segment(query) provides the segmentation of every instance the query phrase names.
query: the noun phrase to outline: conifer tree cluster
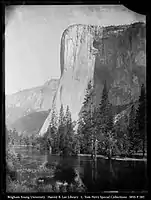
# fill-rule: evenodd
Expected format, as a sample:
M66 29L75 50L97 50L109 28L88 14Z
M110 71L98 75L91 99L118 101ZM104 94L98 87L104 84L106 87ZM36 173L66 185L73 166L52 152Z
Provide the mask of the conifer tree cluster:
M137 106L133 103L132 105L130 114L129 119L129 125L128 130L129 128L129 134L130 150L131 154L136 153L139 151L141 151L144 157L146 150L146 145L147 141L146 134L146 95L144 83L143 85L142 83L141 90L138 102L138 106L136 107Z
M7 130L9 129L6 127L6 140L8 141L6 141L8 145L14 146L19 145L23 145L27 146L32 145L33 141L35 140L34 137L35 136L31 136L21 135L23 134L19 135L19 134L14 127L14 129Z
M47 141L47 149L52 149L52 153L56 154L67 155L75 155L76 153L76 143L75 141L77 140L74 132L74 125L72 121L71 114L70 109L69 111L69 106L66 107L66 111L64 113L64 109L62 104L60 109L59 116L57 116L57 115L55 107L53 107L51 118L51 120L47 133L43 136L45 137L45 141Z
M93 156L95 157L97 153L102 154L104 154L109 155L108 150L109 152L112 148L113 138L112 140L113 134L113 121L112 108L108 98L108 92L106 83L105 81L103 90L102 94L102 97L100 101L100 103L98 107L96 107L95 100L95 92L94 87L91 81L90 81L87 88L86 92L86 96L84 100L83 106L83 110L79 119L79 130L78 128L79 133L82 137L82 146L81 153L89 153Z
M102 96L100 100L100 103L98 107L96 107L95 100L95 96L94 87L91 81L90 81L87 88L85 98L83 104L82 111L80 112L79 119L78 133L80 146L80 153L88 154L92 154L95 158L96 154L102 154L108 156L109 158L115 155L123 156L128 156L133 155L141 150L144 156L146 148L146 137L145 124L146 120L145 115L145 104L146 106L145 88L143 84L141 88L141 93L138 102L138 108L136 102L131 101L130 112L129 116L125 115L122 119L115 123L114 120L115 116L113 113L113 105L109 102L108 91L106 80L104 83L104 87L102 92Z

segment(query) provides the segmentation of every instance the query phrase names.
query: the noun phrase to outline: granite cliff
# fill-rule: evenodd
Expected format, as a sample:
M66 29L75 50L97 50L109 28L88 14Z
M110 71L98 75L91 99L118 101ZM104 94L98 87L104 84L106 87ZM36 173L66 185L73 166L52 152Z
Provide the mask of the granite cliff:
M70 26L63 32L61 40L60 60L61 74L59 86L55 95L54 104L59 112L59 110L62 103L65 108L69 105L72 115L73 120L77 120L79 111L80 111L84 97L87 84L90 79L94 82L96 94L96 104L98 104L102 91L105 79L109 90L109 96L110 102L114 105L121 105L128 104L131 99L137 100L140 92L140 87L142 83L145 83L146 59L146 25L142 22L138 22L133 24L125 25L104 27L98 26L76 24ZM50 112L39 134L42 135L47 131L49 124L51 114Z
M41 127L43 123L48 115L49 111L51 108L52 103L54 95L55 94L58 87L59 82L60 81L56 79L52 79L48 81L47 81L44 85L37 87L24 90L11 95L6 95L5 101L6 119L6 123L7 127L11 128L15 128L20 132L31 132L36 129ZM35 123L37 119L38 123Z

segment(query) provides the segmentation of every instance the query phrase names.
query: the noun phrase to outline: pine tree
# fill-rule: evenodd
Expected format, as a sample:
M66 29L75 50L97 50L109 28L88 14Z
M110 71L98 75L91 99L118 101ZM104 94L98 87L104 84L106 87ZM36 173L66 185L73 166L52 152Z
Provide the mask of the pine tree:
M108 92L107 88L106 81L105 81L103 90L102 95L101 101L99 105L98 112L98 120L100 125L99 129L100 127L103 133L107 133L108 129L108 125L109 121L108 119L111 105L110 105L108 97Z
M125 117L121 119L114 124L114 128L115 138L117 141L116 146L117 144L116 152L118 155L122 155L126 156L128 153L128 151L130 147L130 145L128 137L127 126L126 122L127 120L127 116L125 116Z
M107 140L108 140L109 158L110 157L112 157L113 151L115 149L117 153L118 151L117 142L116 138L116 134L114 130L114 117L112 111L112 107L110 104L108 108L109 108L107 115L108 114L107 128L107 134L105 135Z
M145 151L146 135L146 131L145 127L146 123L146 93L144 84L142 84L141 89L141 91L139 99L139 103L137 113L137 117L138 127L139 137L142 142L142 149L143 155L144 157Z
M94 107L92 114L91 124L91 128L90 131L91 129L92 141L92 157L95 158L96 158L96 157L98 150L98 144L97 129L97 120L96 122L97 118L96 119L97 115L97 110L95 106Z
M106 150L106 154L110 150L112 146L111 143L113 140L113 133L112 135L113 127L113 120L112 107L109 101L108 95L108 91L106 83L106 81L105 80L104 87L102 92L102 96L101 101L98 108L97 113L96 121L97 137L102 140L103 140L103 145L104 143ZM111 150L110 153L111 155Z
M58 142L57 127L57 115L56 110L54 105L52 108L51 120L50 123L48 130L48 136L47 138L49 149L52 148L52 153L57 153L58 149L58 145L57 141Z
M78 126L78 130L77 128L78 137L77 135L79 146L79 153L84 153L85 148L84 141L84 128L85 130L84 124L85 126L84 122L82 112L79 113Z
M80 133L81 145L81 152L84 153L91 153L92 151L92 141L93 137L92 122L92 118L94 106L94 89L92 83L92 81L90 80L87 87L85 96L82 109L79 116L79 120L78 125L79 123L78 132L79 133Z
M61 106L59 115L59 119L58 134L58 142L59 152L63 152L64 151L65 141L65 120L63 106L61 103Z
M132 153L134 153L135 147L136 149L138 139L137 136L137 130L136 115L136 110L133 102L131 109L129 117L129 122L128 133L129 131L128 135L129 134L128 136L130 145L129 150L130 155Z
M74 143L74 133L73 126L72 122L71 113L69 109L69 106L67 106L65 117L65 144L64 142L65 147L64 145L65 153L66 153L70 155L72 154L74 150L74 145L73 147Z

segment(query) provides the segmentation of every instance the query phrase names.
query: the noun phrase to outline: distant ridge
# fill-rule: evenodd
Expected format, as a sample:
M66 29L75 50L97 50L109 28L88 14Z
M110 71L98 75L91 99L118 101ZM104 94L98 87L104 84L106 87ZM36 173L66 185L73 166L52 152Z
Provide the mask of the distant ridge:
M17 92L11 95L5 95L5 100L6 124L9 127L13 127L19 130L20 131L25 131L25 133L27 128L27 134L31 129L35 130L35 128L33 124L33 128L28 127L29 122L28 121L28 116L32 118L31 119L34 123L38 128L48 114L48 111L50 111L52 104L53 98L57 90L59 81L58 79L50 79L43 84L45 85L35 87ZM36 123L37 118L39 122L38 126ZM32 117L36 117L35 119ZM24 122L25 124L22 123Z

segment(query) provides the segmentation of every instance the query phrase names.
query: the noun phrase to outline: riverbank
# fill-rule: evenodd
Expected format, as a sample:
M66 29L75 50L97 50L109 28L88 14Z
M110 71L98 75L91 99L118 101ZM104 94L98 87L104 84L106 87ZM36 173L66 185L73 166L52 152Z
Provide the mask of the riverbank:
M147 162L147 155L146 153L144 158L139 158L137 157L142 155L141 154L137 154L132 156L135 156L133 157L125 157L115 156L111 157L111 160L124 161L142 161ZM106 156L102 155L96 155L96 158L102 158L108 160L110 159ZM91 157L91 154L77 154L77 156L84 157ZM23 147L27 147L26 145L16 145L15 144L14 149L16 148ZM29 148L29 146L32 147L33 147L32 145L28 145ZM55 155L57 154L53 154L51 155Z
M12 145L11 147L15 148L26 147L35 147L32 145Z
M111 160L124 161L145 161L146 163L147 159L148 158L137 158L123 157L125 158L117 156L116 157L112 157ZM97 158L102 158L108 160L110 159L106 156L102 155L96 155ZM87 157L91 157L91 154L78 154L78 156L85 157L86 156Z
M102 155L98 155L96 161L97 165L93 165L93 161L90 153L89 155L83 154L76 156L62 156L50 154L45 155L34 150L32 154L30 149L26 152L16 149L16 154L11 154L8 158L8 165L10 161L14 166L9 166L11 171L8 172L7 189L8 192L53 192L97 192L106 190L110 189L123 190L145 190L146 188L145 184L146 178L145 172L146 168L146 162L137 162L133 161L129 162L113 161ZM17 153L20 153L23 157L19 161L17 158ZM107 183L112 179L110 187L109 189ZM13 174L15 170L16 176L14 180ZM24 155L30 156L24 160ZM17 160L11 160L14 156ZM126 161L128 158L121 158ZM116 157L112 159L122 159ZM127 180L123 184L123 180ZM139 157L141 154L139 151Z

